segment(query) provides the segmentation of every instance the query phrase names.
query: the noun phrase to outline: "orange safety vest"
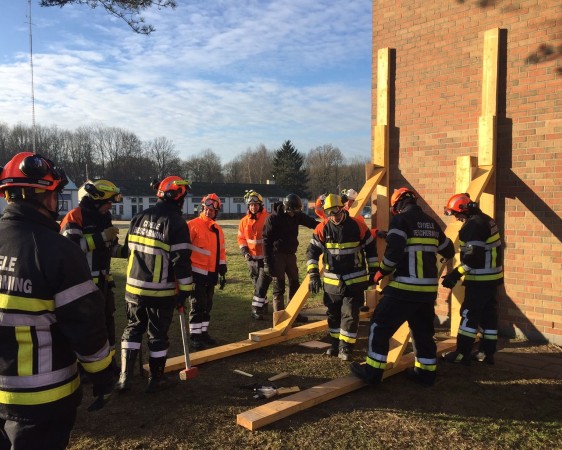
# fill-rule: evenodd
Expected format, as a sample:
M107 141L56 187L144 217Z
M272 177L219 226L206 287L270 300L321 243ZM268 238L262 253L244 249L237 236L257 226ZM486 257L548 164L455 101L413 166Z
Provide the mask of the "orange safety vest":
M206 275L210 272L218 272L218 264L226 264L226 253L224 235L223 231L216 221L208 218L202 213L200 216L187 222L190 234L191 242L188 247L192 250L191 258L192 272ZM217 235L218 237L218 246L217 243Z
M266 219L269 214L264 210L254 215L258 218L253 219L251 214L249 213L240 220L239 225L237 239L240 248L247 247L249 250L251 256L255 259L263 259L263 240L262 236L263 228Z

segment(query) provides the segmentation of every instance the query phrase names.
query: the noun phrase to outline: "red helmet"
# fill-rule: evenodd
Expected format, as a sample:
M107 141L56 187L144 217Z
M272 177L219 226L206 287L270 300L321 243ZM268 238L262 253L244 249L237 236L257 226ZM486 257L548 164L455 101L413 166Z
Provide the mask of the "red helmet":
M222 205L220 199L215 193L213 193L206 195L202 200L202 205L210 209L214 209L216 211L220 211Z
M456 213L464 214L468 214L471 210L477 207L477 203L473 202L470 198L469 193L462 193L453 195L448 201L447 204L444 208L444 214L448 216L452 215Z
M5 197L5 190L13 188L33 189L43 191L60 191L67 185L68 180L63 170L56 167L52 161L40 155L29 152L22 152L15 155L6 165L1 171L0 178L0 195Z
M415 192L407 188L403 187L396 190L393 193L390 200L390 205L392 214L395 215L399 213L398 207L398 203L403 200L407 199L411 199L415 202L418 198Z
M166 200L176 201L184 198L187 193L191 190L190 182L187 180L185 180L178 176L168 176L158 184L153 182L153 187L157 184L157 197Z

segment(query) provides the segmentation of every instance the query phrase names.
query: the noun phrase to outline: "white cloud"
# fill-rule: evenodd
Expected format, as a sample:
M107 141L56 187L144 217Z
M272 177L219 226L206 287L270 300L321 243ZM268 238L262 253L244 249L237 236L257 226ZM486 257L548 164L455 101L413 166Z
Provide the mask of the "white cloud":
M136 35L122 23L105 14L75 7L50 12L39 26L40 51L34 55L37 123L71 129L96 122L128 129L144 140L165 136L173 141L183 158L210 147L226 161L247 149L263 143L270 148L277 148L288 138L302 151L327 143L338 146L345 154L368 157L370 153L370 128L371 0L336 2L332 0L228 1L188 1L173 11L151 11L144 15L158 30L149 37ZM30 123L30 77L26 49L21 46L9 63L0 64L0 123ZM10 31L0 31L0 37L3 41Z

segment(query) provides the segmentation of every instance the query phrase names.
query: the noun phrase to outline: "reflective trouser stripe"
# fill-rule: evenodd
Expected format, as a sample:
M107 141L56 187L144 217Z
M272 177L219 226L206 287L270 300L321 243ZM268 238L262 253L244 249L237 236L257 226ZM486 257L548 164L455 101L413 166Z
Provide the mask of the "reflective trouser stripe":
M33 374L33 344L31 332L31 327L27 326L17 326L15 330L16 339L18 343L18 351L17 356L18 362L17 368L19 376L29 376Z

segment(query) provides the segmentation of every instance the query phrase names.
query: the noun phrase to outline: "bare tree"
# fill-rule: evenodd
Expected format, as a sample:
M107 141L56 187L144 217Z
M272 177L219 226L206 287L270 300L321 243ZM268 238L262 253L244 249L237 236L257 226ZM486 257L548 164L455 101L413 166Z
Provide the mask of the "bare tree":
M306 157L306 164L309 175L309 181L308 188L314 197L322 193L328 192L337 193L346 186L342 186L341 181L341 167L344 161L344 158L339 148L335 147L331 144L325 144L309 151Z
M153 161L157 171L156 178L161 179L173 171L180 167L179 163L179 159L176 151L173 142L164 137L158 137L150 141L145 143L146 153Z
M224 178L222 172L222 164L219 156L210 149L206 149L198 155L192 157L186 161L188 169L190 180L196 182L223 182Z
M63 6L73 4L88 6L93 9L99 6L103 7L108 13L126 22L136 33L148 35L156 29L153 26L145 23L145 19L140 14L144 11L152 7L157 7L159 10L165 8L170 8L174 9L177 5L176 0L40 0L40 6L47 7L57 6L62 8Z

